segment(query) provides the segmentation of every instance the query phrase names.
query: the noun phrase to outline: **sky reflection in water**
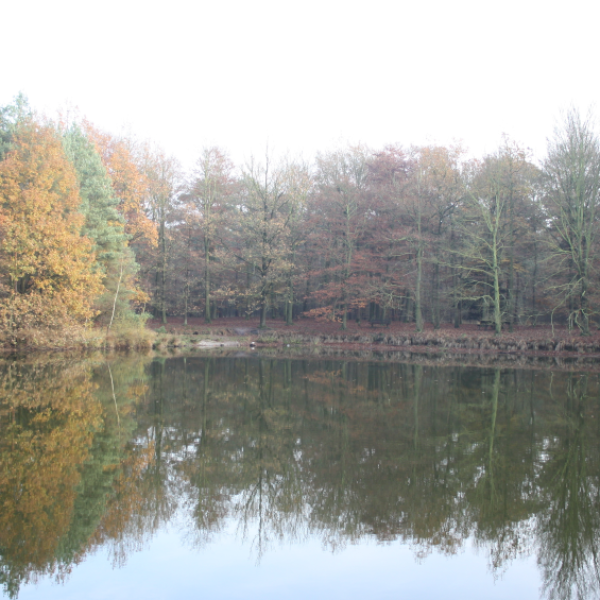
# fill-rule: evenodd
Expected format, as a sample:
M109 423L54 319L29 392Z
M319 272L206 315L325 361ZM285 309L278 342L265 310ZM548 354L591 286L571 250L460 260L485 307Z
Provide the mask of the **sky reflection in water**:
M64 585L45 580L41 584L24 586L19 596L22 600L79 600L86 598L97 600L151 600L197 598L221 598L229 600L265 599L348 598L444 598L448 600L538 598L540 584L534 556L517 561L496 579L489 566L485 553L473 551L471 544L457 556L450 557L435 553L421 560L416 559L410 548L399 541L381 545L367 539L336 552L325 550L319 540L276 544L262 559L258 566L249 545L241 542L232 530L203 549L194 549L181 540L184 536L169 527L159 532L148 547L128 557L127 564L118 570L111 567L109 558L101 552L89 558L75 570Z

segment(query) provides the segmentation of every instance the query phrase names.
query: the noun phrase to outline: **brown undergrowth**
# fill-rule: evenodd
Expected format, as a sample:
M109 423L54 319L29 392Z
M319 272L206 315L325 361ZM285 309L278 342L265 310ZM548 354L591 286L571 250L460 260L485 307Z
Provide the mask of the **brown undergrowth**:
M584 337L566 328L535 327L517 326L513 332L504 332L497 337L492 331L481 330L477 325L467 325L457 328L448 325L437 329L430 326L420 333L416 332L414 324L394 323L384 327L372 327L367 323L349 323L347 331L342 331L339 324L308 319L299 319L290 327L280 320L268 320L266 329L258 329L256 320L237 318L218 319L208 325L198 318L189 319L186 326L181 318L170 318L165 326L156 321L148 321L149 328L161 331L175 340L186 337L192 345L194 340L208 337L219 338L241 338L250 340L259 345L342 345L349 348L399 348L414 351L420 349L458 352L569 355L577 354L596 355L600 358L600 331Z
M107 332L105 328L86 328L79 326L59 328L24 328L6 335L0 335L0 349L6 352L29 352L55 350L127 350L142 351L151 350L155 342L157 335L153 329L145 327L116 328Z

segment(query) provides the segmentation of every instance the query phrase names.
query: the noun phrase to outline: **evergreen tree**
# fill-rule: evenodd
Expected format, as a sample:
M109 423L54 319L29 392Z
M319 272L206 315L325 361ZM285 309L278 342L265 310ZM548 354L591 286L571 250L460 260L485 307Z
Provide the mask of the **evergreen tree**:
M99 320L110 327L115 319L123 321L134 317L128 301L134 292L134 278L138 268L134 254L128 246L129 237L125 231L125 219L117 209L119 201L114 192L111 180L94 145L77 125L73 125L63 135L63 146L68 157L75 169L79 183L81 200L80 210L86 218L81 232L93 242L97 261L97 267L102 272L105 291L97 300L96 307L100 312Z
M67 156L75 169L79 183L81 200L81 211L85 217L82 233L94 243L94 248L98 262L105 268L108 262L119 258L127 243L127 237L124 230L124 218L117 210L118 200L114 194L110 179L99 155L90 141L77 125L72 125L63 136L63 145Z
M13 141L17 131L18 123L32 116L31 110L27 98L21 93L19 93L12 104L0 107L0 160L3 160L6 154L14 148Z

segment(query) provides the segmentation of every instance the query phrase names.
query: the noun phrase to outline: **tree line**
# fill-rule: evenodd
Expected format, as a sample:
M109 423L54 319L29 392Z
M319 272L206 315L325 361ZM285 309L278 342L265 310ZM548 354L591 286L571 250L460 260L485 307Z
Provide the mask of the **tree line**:
M74 123L36 118L21 95L13 104L0 109L0 319L4 340L30 339L44 330L83 333L86 324L98 324L107 331L140 327L149 314L156 318L201 316L208 323L217 317L258 315L262 327L270 316L292 324L300 315L335 320L345 330L349 320L412 322L420 332L428 322L438 329L443 323L479 322L492 326L497 334L518 324L561 323L589 335L598 317L598 206L600 199L600 142L593 120L571 110L551 137L545 159L536 163L528 151L506 137L496 151L480 158L469 158L461 145L387 146L376 151L360 144L317 154L313 161L266 157L236 166L223 148L211 147L203 150L192 172L184 172L175 159L154 146L103 132L84 120Z

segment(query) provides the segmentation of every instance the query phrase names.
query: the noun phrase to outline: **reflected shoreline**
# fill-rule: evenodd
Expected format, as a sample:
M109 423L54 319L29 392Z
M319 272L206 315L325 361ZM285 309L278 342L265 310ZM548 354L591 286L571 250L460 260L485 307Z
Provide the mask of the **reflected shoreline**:
M200 548L214 540L234 521L241 533L253 531L252 548L257 561L278 541L317 536L325 548L338 549L365 540L409 543L416 557L436 551L452 557L471 540L488 555L492 570L503 570L521 555L536 554L548 598L569 598L571 591L587 595L598 588L598 542L600 531L600 387L598 374L573 363L562 370L539 362L534 369L503 365L455 366L421 354L411 362L400 362L388 354L373 360L321 355L311 361L301 356L271 357L262 349L251 354L231 350L174 357L123 355L106 360L1 361L0 414L0 580L7 596L16 598L21 585L40 576L63 578L92 551L107 547L117 567L183 510L192 528L188 534Z

